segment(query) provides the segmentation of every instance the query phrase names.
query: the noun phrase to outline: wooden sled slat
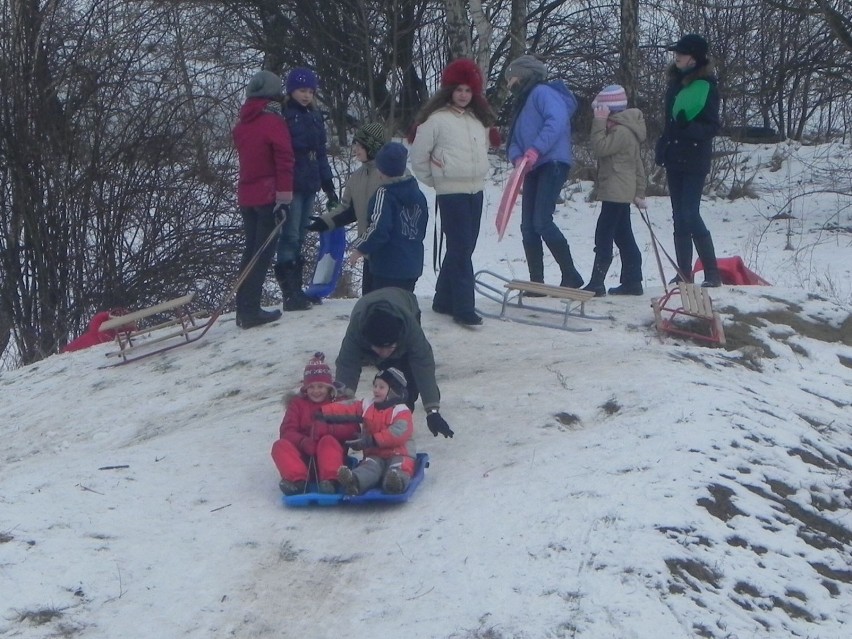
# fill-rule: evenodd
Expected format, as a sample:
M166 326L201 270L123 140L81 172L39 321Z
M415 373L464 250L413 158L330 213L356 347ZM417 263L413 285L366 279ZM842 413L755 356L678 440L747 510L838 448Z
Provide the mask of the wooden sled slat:
M572 332L587 332L593 330L589 327L574 327L570 325L571 319L586 319L593 320L612 319L611 317L591 316L586 313L585 303L595 296L593 292L584 290L514 279L509 279L487 270L481 270L474 275L475 289L482 295L500 304L502 309L498 315L476 308L483 315L509 321L560 329ZM535 313L554 314L560 316L562 321L560 326L536 320L529 317L509 316L510 309L518 309ZM545 307L528 303L529 298L544 297L560 300L565 307L562 309Z
M655 326L660 334L673 334L722 345L726 343L723 325L720 314L713 309L712 300L707 289L695 284L682 282L661 298L652 298L651 303L655 318ZM675 319L681 316L690 317L699 321L699 324L706 327L706 333L700 333L678 324ZM670 302L678 294L681 302L681 307L669 306Z

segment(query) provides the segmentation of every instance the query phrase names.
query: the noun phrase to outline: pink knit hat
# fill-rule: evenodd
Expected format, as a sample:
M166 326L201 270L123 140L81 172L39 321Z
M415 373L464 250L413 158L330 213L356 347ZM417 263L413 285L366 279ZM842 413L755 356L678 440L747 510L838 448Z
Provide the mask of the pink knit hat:
M625 90L621 85L609 85L602 90L595 98L592 103L593 106L607 106L611 112L619 112L627 109L627 98Z

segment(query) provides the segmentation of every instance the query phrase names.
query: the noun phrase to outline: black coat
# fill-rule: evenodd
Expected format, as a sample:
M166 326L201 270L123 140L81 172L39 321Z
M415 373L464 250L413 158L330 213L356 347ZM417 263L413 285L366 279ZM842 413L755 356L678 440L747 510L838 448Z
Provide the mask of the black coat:
M672 65L669 70L670 81L666 93L664 107L665 124L664 130L656 145L655 160L657 164L670 170L691 173L707 174L710 170L712 153L712 140L718 133L720 128L719 111L719 94L712 66L708 63L685 74ZM703 108L690 122L679 122L675 119L672 112L678 93L696 80L706 80L710 86Z

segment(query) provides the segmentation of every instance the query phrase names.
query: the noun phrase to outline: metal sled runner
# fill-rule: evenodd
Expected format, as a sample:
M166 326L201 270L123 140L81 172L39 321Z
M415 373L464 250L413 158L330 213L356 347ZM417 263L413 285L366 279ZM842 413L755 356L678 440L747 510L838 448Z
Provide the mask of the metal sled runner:
M570 327L569 323L571 319L592 320L602 320L613 319L608 316L593 316L585 313L585 303L594 297L594 292L521 280L509 279L487 270L480 270L474 276L475 291L502 306L499 314L489 313L477 307L477 311L488 317L514 322L560 329L573 332L587 332L593 330L589 327ZM532 317L509 316L512 309L527 311L534 314L541 313L562 317L561 326L537 320ZM564 305L562 309L530 304L526 300L536 297L545 297L559 300Z

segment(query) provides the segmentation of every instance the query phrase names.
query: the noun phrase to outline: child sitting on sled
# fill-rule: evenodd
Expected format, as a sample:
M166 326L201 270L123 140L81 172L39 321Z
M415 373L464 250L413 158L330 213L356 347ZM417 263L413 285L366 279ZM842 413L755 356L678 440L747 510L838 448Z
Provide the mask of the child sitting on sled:
M280 439L273 443L271 455L281 477L279 487L285 495L304 493L311 474L311 465L316 472L317 492L331 494L337 491L337 471L344 462L346 453L346 440L357 438L360 431L357 423L330 424L319 418L319 410L334 401L335 391L329 366L325 362L323 353L317 352L305 367L302 383L299 394L288 399L280 430Z
M322 405L321 411L326 418L333 419L348 416L362 420L360 433L346 442L352 449L363 451L363 459L353 470L342 464L337 472L337 478L345 492L350 495L359 495L380 484L384 493L397 494L405 492L414 473L416 453L413 438L413 418L410 410L405 404L407 383L403 374L396 368L388 368L379 372L374 379L372 397L361 400L351 400Z

